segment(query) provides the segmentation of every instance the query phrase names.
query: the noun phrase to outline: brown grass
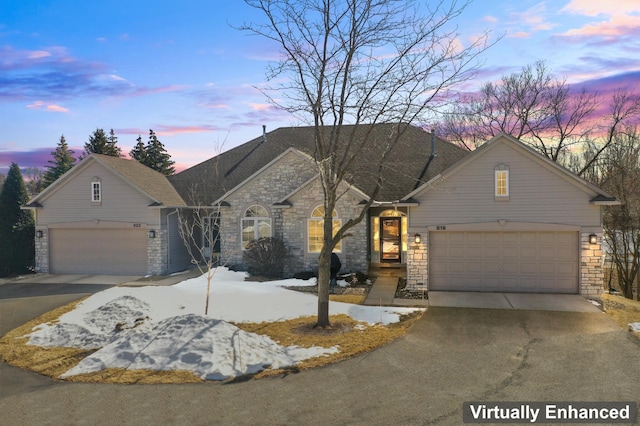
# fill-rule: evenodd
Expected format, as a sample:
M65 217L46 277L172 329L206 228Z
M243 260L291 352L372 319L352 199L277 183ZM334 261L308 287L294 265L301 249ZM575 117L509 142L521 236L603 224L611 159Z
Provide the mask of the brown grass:
M606 294L607 293L601 295L601 299L606 313L610 316L622 327L626 330L628 330L628 324L634 322L640 322L640 301L631 300L618 295ZM635 334L640 337L640 333L633 333Z
M366 298L366 295L350 294L337 294L329 296L330 301L346 303L359 305L363 304Z
M385 345L406 334L409 327L421 316L423 312L418 312L405 317L398 323L387 325L370 325L358 322L346 315L330 316L331 326L327 328L314 328L316 317L306 317L285 321L270 323L241 323L236 325L243 330L269 336L279 344L287 346L295 345L303 347L319 346L328 348L335 346L339 347L339 353L313 358L302 362L290 369L266 370L248 378L258 378L318 367L343 360ZM81 301L77 301L47 313L11 331L0 339L0 359L14 366L30 370L55 379L78 364L82 359L94 352L93 350L82 350L74 348L45 348L26 344L28 339L24 337L40 324L53 323L63 314L72 310ZM127 370L118 368L101 370L97 372L72 376L64 380L78 382L120 383L125 384L186 383L204 382L190 371L177 370L173 371ZM334 295L342 301L365 296L347 295ZM246 377L229 380L246 380Z

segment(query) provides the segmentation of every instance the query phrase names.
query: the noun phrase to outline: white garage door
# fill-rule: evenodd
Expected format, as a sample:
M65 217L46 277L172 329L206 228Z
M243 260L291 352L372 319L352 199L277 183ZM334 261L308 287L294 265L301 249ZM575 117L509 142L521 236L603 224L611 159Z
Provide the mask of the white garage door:
M578 275L579 265L577 232L431 232L429 236L429 289L434 290L469 291L536 292L543 293L578 293Z
M50 272L60 274L102 274L125 275L143 275L147 273L147 237L145 229L51 229L49 235L50 265Z

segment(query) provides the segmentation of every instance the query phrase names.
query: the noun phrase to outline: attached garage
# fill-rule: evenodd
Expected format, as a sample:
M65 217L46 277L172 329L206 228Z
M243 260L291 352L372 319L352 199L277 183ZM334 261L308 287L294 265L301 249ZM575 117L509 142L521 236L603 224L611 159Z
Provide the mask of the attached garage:
M147 236L146 229L117 228L113 229L92 229L88 228L70 229L49 229L50 272L58 274L100 274L123 275L145 275L147 271Z
M444 291L486 291L552 293L578 293L579 277L579 241L577 232L460 232L437 231L429 233L429 289Z

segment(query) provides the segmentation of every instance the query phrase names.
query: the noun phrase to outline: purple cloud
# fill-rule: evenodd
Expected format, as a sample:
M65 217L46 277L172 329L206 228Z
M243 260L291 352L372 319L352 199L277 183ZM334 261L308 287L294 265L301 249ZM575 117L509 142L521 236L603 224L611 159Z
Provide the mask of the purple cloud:
M106 64L96 62L82 61L68 54L67 49L60 47L50 47L35 51L16 50L9 46L0 47L0 101L34 100L41 101L58 101L81 96L87 97L134 96L140 96L151 93L183 90L182 86L172 86L153 88L139 87L129 82L125 79L109 72Z

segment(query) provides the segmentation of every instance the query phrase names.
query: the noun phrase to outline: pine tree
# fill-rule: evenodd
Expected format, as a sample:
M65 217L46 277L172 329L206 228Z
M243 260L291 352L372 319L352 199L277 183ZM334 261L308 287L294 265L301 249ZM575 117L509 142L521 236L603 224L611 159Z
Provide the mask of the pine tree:
M147 166L147 158L146 147L140 135L137 139L136 138L137 143L134 147L129 154L131 158Z
M0 276L29 272L33 268L35 261L35 245L34 238L35 224L33 212L27 210L21 210L21 206L27 203L28 197L26 186L17 163L12 163L0 194Z
M175 171L173 166L175 163L167 152L163 144L158 139L153 130L150 130L149 139L145 148L146 153L144 162L141 162L151 168L165 175L172 175Z
M104 129L99 128L89 137L89 141L85 143L83 157L90 155L92 153L108 155L116 157L121 157L121 150L117 145L117 138L112 128L110 131L109 136L106 135Z
M44 175L44 188L46 188L61 176L72 168L75 164L74 151L69 149L63 134L56 148L52 153L53 159L48 161L52 166L47 166L47 170Z

